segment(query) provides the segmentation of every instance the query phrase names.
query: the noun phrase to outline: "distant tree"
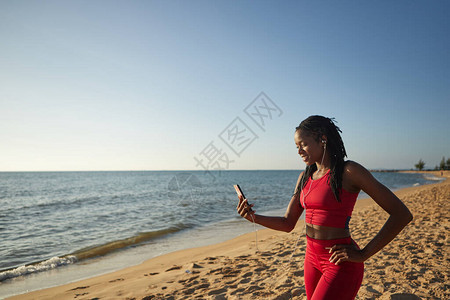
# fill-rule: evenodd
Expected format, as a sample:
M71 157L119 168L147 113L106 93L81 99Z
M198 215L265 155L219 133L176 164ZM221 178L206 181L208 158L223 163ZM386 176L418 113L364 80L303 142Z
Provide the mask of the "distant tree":
M445 157L442 157L442 159L439 166L440 168L440 170L442 170L446 169L446 164Z
M417 164L415 164L415 168L421 171L424 167L425 165L425 163L421 158Z
M450 158L448 158L446 162L446 169L449 170L450 170Z

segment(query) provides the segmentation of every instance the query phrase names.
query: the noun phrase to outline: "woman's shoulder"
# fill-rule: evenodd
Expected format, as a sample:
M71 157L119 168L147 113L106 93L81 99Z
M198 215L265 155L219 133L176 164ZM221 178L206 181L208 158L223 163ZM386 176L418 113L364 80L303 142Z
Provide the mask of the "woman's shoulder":
M347 183L353 187L361 187L361 185L362 181L366 181L372 177L371 173L365 167L358 163L354 161L347 161L344 163L343 178Z
M343 168L344 174L347 173L363 172L368 171L365 167L354 161L348 160L344 162L344 170Z

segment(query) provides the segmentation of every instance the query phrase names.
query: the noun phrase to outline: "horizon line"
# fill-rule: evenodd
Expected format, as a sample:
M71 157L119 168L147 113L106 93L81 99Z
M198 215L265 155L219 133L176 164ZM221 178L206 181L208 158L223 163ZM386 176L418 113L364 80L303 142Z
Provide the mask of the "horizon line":
M145 169L139 169L107 170L14 170L6 171L0 170L0 173L36 173L43 172L41 173L62 172L123 172L210 172L233 171L295 171L306 170L303 168L298 169L235 169L213 170L209 170L187 169L161 169L157 170ZM401 168L396 169L380 168L368 168L369 171L420 171L420 170ZM434 171L436 170L430 169L424 169L423 171Z

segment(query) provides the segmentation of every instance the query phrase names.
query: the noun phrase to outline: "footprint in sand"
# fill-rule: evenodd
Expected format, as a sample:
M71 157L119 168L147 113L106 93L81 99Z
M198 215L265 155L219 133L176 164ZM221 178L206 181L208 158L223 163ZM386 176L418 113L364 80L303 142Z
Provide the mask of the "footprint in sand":
M206 274L209 275L209 274L222 273L224 269L224 268L219 268L211 270Z
M368 287L365 287L367 291L376 295L377 296L381 296L382 294L381 292L370 285L366 286ZM377 286L378 289L382 289L382 288Z
M416 300L421 300L421 298L413 294L402 293L398 293L396 294L392 294L391 297L392 300L400 300L405 299Z
M182 266L174 266L164 271L166 272L174 270L177 270L182 268Z
M248 277L253 275L253 272L248 272L244 274L241 276L245 278L246 277Z
M230 278L237 277L240 272L240 270L236 270L236 271L229 272L223 275L223 278Z
M267 252L267 251L265 252L259 252L258 255L261 256L266 257L270 257L274 255L272 252Z
M108 281L111 283L119 281L124 281L124 279L123 278L119 278L117 279Z
M205 283L201 284L195 287L197 289L204 289L209 288L210 284L208 283Z
M89 286L79 286L81 287L77 287L70 290L68 291L72 291L76 290L89 288Z
M219 288L221 289L212 290L207 294L210 295L216 295L220 294L225 293L227 292L227 288Z
M276 287L276 289L285 288L287 288L285 287L289 288L294 286L294 283L286 283L282 284Z
M277 256L282 257L286 256L292 253L292 251L287 251L277 254Z
M243 292L245 289L246 288L239 288L230 293L231 295L235 295L235 294Z
M204 262L205 260L207 264L214 264L220 262L221 260L225 260L225 262L229 259L224 256L218 256L216 257L208 257L203 260Z
M218 259L218 257L208 257L204 259L207 260L213 261Z
M189 295L194 293L196 290L196 288L188 288L190 289L183 290L183 294Z
M260 267L253 270L256 272L260 272L268 269L268 267L264 266L262 267Z
M245 259L251 256L252 255L240 255L242 256L238 256L235 258L240 259Z
M194 280L193 282L189 282L184 285L187 287L189 287L194 286L200 283L199 282L198 280Z
M256 285L252 285L248 288L247 288L245 292L248 293L252 293L256 291L264 289L265 288Z
M248 264L239 264L235 266L235 267L240 269L246 267L250 265Z
M246 279L242 279L239 283L240 284L246 284L250 282L251 280L251 278L244 278Z
M191 282L197 282L196 278L197 280L199 277L199 275L195 276L193 276L186 280L186 282L190 283Z

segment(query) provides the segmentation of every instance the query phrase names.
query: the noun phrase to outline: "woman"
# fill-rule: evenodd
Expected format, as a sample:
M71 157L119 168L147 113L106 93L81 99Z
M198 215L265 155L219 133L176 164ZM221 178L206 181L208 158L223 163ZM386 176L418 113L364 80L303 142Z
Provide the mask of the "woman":
M331 119L320 116L309 116L296 129L294 138L298 153L306 164L306 170L299 175L294 194L283 217L275 217L256 214L252 209L253 205L241 196L237 209L239 214L248 220L272 229L288 232L293 230L302 212L306 210L305 217L307 245L304 267L305 284L307 299L317 300L322 299L354 299L361 285L364 269L363 262L383 248L387 244L412 220L412 215L408 209L392 192L373 177L370 172L356 162L343 160L347 155L338 128ZM361 190L367 194L390 215L385 224L374 238L361 250L351 238L348 225L357 196Z

